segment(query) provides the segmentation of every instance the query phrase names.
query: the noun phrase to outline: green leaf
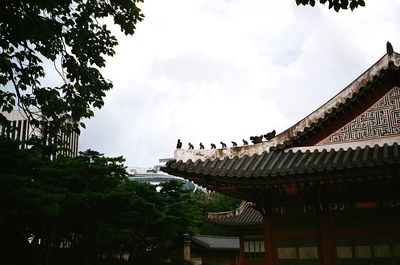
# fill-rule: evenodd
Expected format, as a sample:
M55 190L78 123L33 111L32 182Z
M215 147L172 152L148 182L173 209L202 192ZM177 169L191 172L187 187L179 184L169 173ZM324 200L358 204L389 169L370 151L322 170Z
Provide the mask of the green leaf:
M5 47L0 54L0 84L4 85L13 80L14 91L23 90L23 99L20 93L14 93L14 102L20 102L24 108L38 107L45 114L53 119L61 132L64 126L61 113L72 113L77 128L81 119L93 117L92 108L101 108L104 104L105 91L112 89L112 83L104 78L99 69L105 66L107 56L113 56L118 42L106 23L100 18L111 17L124 33L130 35L134 33L136 23L144 19L141 11L136 4L141 1L133 0L115 0L111 1L97 0L61 0L45 1L28 0L24 1L0 1L0 23L1 47ZM63 73L65 84L60 87L45 88L41 86L40 79L47 83L42 58L57 62L57 58L61 58L61 66L56 70ZM0 108L5 109L12 100L8 99L0 102ZM78 88L84 88L81 92ZM56 92L60 90L64 93Z

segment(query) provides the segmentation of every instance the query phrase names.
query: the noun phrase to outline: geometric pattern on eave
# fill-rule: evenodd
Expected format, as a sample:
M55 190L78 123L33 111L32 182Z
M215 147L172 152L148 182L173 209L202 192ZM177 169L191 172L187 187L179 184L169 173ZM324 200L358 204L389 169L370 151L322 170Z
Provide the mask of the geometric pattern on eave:
M177 161L181 160L186 161L190 159L195 162L197 159L206 160L207 158L214 159L223 159L227 157L231 158L237 156L241 157L247 155L260 154L265 151L284 150L292 147L311 146L315 145L339 129L353 120L379 100L385 95L394 87L400 87L400 54L394 53L385 55L366 71L331 99L313 112L286 130L278 134L271 140L252 145L248 145L215 149L176 149L174 157Z
M325 129L338 121L340 121L345 114L350 112L353 109L363 105L365 101L367 101L372 93L389 91L390 88L400 84L400 68L390 61L387 68L381 70L376 74L363 86L356 92L351 94L351 96L346 98L344 102L340 102L328 111L326 111L324 116L309 124L300 131L270 149L272 150L281 149L296 146L301 146L306 141L324 132ZM389 83L393 86L391 87L381 85L385 83ZM384 91L378 91L380 90L386 90Z
M392 174L396 174L391 177L399 177L400 167L400 149L398 143L396 142L390 145L386 143L381 146L377 145L343 149L323 149L290 151L285 151L279 150L267 152L257 155L220 159L200 161L182 161L170 160L162 170L173 175L179 175L204 185L205 178L207 183L213 180L218 181L235 183L244 181L251 184L251 180L261 181L266 184L296 182L297 180L305 181L300 176L309 174L328 175L333 172L343 172L348 170L354 172L362 173L368 172L371 177L371 169L379 169L379 173Z
M348 142L363 141L389 137L395 137L400 135L400 87L395 86L379 100L375 102L372 106L350 122L345 125L315 145L321 145L338 144Z

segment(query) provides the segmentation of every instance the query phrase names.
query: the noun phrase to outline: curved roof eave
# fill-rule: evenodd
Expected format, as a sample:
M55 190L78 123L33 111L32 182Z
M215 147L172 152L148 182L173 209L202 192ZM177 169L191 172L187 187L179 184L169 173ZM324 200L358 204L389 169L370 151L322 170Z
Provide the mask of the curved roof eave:
M185 162L189 160L195 161L200 160L200 161L220 159L237 157L250 156L255 154L259 155L273 147L284 144L303 132L308 128L322 119L329 113L340 105L344 103L362 88L366 86L368 82L378 75L380 71L388 68L391 62L397 67L400 67L400 53L394 53L392 54L386 54L345 88L320 107L295 124L279 134L275 136L272 140L252 145L218 149L204 149L200 150L186 149L176 149L174 155L174 160Z

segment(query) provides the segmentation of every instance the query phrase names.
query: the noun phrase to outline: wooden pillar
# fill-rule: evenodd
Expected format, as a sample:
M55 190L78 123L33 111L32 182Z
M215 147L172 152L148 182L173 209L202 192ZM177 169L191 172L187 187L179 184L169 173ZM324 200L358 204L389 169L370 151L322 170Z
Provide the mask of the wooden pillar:
M263 218L264 241L265 255L265 264L268 265L275 265L276 263L276 259L275 255L274 244L272 234L272 220L271 216L267 215L264 215Z
M191 260L191 242L190 240L186 240L184 241L183 250L183 256L184 260L189 261Z
M242 232L240 234L240 241L239 239L240 247L239 260L238 264L240 265L244 264L245 257L244 248L244 238Z
M334 250L335 252L332 229L331 221L329 215L326 213L321 213L319 214L320 224L320 243L321 251L320 249L321 257L321 264L324 265L334 265L335 255Z

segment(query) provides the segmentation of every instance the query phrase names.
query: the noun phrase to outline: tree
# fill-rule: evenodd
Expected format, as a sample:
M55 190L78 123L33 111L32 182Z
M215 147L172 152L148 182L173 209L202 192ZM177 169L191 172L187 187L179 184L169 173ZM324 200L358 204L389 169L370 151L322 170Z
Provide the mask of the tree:
M207 195L182 190L179 182L163 183L159 193L154 185L128 180L122 157L109 158L93 150L82 152L76 158L59 156L52 160L42 157L42 148L19 149L19 143L0 135L0 264L85 264L109 264L113 262L124 263L113 258L122 251L129 253L129 264L163 264L168 260L174 260L174 265L182 262L182 246L185 233L194 234L204 231L203 224L208 210L215 210L220 199L210 199ZM230 204L224 204L231 208Z
M54 260L62 260L66 263L92 264L98 255L97 240L103 227L111 222L114 227L120 227L120 219L113 223L109 220L113 213L108 206L114 202L114 194L120 185L126 181L126 174L122 157L108 158L92 150L81 153L77 158L61 157L54 160L43 159L40 149L19 149L19 143L0 136L0 239L0 264L54 264ZM122 203L115 205L115 215L122 215L124 209ZM125 200L133 194L125 195Z
M363 0L320 0L318 1L322 4L326 4L324 3L328 2L328 7L329 9L333 8L336 12L338 12L342 9L346 9L350 8L352 10L361 6L365 7L365 1ZM314 6L317 0L296 0L296 4L299 5L309 5Z
M66 121L73 121L67 123L68 127L79 130L79 125L84 127L84 123L79 123L82 118L89 118L93 116L92 107L101 108L104 103L105 92L112 88L112 83L104 77L99 70L105 66L105 56L113 56L117 41L107 26L107 22L112 18L114 23L127 35L132 35L135 30L135 24L143 19L142 11L135 5L143 0L54 0L50 1L30 0L1 0L0 5L0 87L0 110L10 112L16 105L27 113L37 126L41 120L52 120L52 127L57 129L65 128ZM63 81L58 85L51 87L42 84L46 77L45 64L53 64ZM32 111L35 107L40 109L40 118L36 117ZM5 117L0 117L3 122Z

